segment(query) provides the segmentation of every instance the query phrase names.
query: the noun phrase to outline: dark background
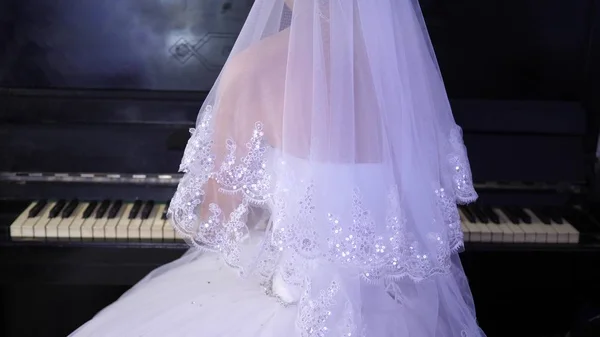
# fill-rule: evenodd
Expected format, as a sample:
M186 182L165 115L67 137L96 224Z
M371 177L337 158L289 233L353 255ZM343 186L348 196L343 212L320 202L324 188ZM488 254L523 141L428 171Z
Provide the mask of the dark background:
M152 0L148 1L4 0L0 4L0 81L2 87L120 89L171 91L206 91L210 89L242 25L252 0ZM594 21L594 0L561 1L557 0L494 0L486 1L464 0L422 0L422 5L450 96L456 98L581 100L593 57L590 53L591 31Z

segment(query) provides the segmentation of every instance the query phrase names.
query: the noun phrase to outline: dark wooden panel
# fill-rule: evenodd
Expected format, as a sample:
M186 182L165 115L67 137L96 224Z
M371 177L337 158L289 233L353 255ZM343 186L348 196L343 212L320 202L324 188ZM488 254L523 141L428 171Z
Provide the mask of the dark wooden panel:
M47 0L3 0L0 6L1 28L0 41L0 86L27 87L174 90L209 90L228 55L252 4L250 0L223 1L219 0L121 1L105 0L80 1L74 0L55 1Z
M165 125L112 125L108 126L101 124L59 124L53 125L37 124L15 125L5 124L0 126L0 162L3 171L39 171L62 172L98 172L155 173L176 172L182 155L181 151L170 151L168 147L169 137L182 128Z
M124 1L96 0L83 2L74 0L65 1L5 0L0 3L1 26L0 41L0 85L14 87L59 87L206 91L211 87L244 21L253 0L223 0ZM583 65L587 49L593 0L570 1L552 0L464 0L460 1L420 0L450 95L455 98L580 100L584 73ZM184 44L177 55L177 44Z

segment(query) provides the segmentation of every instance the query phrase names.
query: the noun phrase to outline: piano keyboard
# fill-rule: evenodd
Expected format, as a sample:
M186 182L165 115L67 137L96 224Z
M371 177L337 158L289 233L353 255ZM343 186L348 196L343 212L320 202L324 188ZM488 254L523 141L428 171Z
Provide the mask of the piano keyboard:
M84 240L107 241L117 240L138 241L159 241L172 242L181 240L167 220L166 215L168 204L145 201L126 202L106 200L102 201L80 202L76 200L67 200L50 201L42 200L30 204L10 226L11 237L56 240ZM459 207L459 211L465 242L517 243L540 243L549 244L556 243L573 244L579 242L579 231L552 208L491 207L472 204Z
M65 200L51 201L42 200L31 203L14 221L10 227L10 234L12 238L19 238L53 240L77 240L110 241L120 240L135 241L154 241L173 242L182 240L167 220L166 213L168 208L168 204L143 201L128 202L107 200L101 201L81 202L77 200Z
M459 211L465 242L474 242L512 243L573 244L578 243L580 236L579 231L554 209L550 208L539 208L501 207L497 208L472 204L465 206L460 206Z

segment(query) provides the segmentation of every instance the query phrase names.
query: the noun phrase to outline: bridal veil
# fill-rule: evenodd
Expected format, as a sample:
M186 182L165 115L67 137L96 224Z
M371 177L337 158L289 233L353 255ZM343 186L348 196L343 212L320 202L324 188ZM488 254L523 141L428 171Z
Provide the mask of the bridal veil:
M256 0L224 67L201 110L196 127L192 130L180 168L185 174L170 205L169 215L174 226L192 246L221 253L225 261L248 279L261 283L270 295L273 279L277 277L299 293L297 299L283 299L281 303L297 305L296 325L303 336L370 336L365 302L384 293L412 314L415 322L431 336L482 336L477 326L471 295L457 255L463 244L460 220L456 205L476 200L461 129L455 124L429 37L417 0ZM264 215L270 218L266 225L256 219Z

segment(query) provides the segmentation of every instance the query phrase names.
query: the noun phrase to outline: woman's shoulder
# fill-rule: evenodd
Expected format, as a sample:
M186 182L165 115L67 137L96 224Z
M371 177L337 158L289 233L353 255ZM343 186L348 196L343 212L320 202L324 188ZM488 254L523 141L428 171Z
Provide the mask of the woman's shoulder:
M263 39L232 55L228 60L223 70L221 81L227 84L243 84L244 80L255 80L266 72L271 71L279 65L285 66L287 60L287 56L289 36L289 30L286 29Z

